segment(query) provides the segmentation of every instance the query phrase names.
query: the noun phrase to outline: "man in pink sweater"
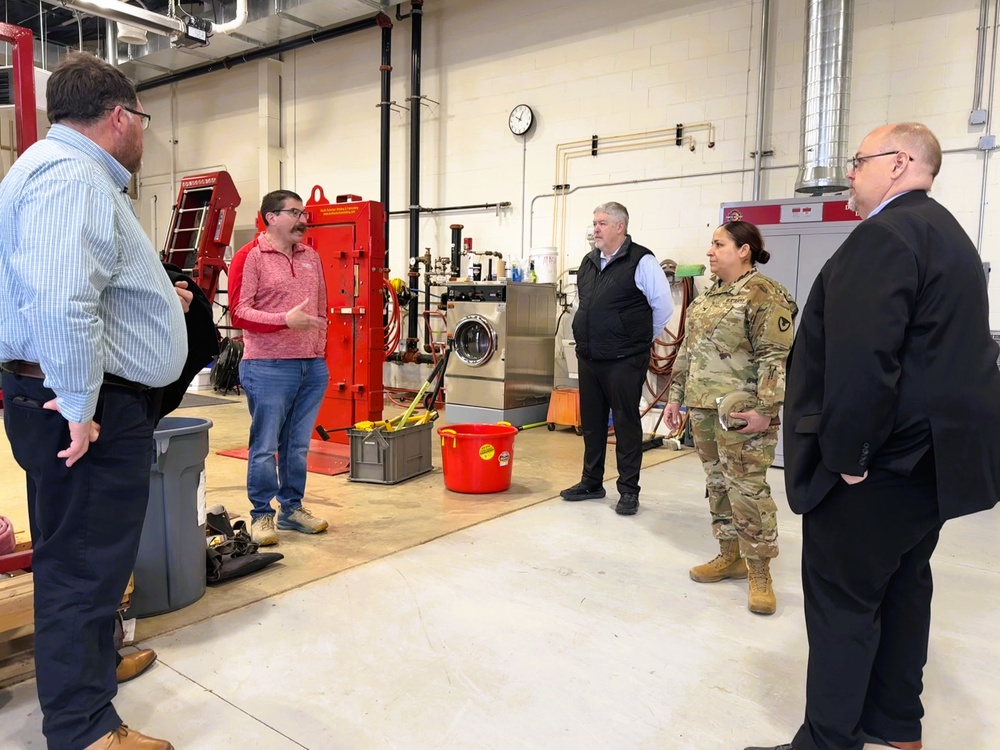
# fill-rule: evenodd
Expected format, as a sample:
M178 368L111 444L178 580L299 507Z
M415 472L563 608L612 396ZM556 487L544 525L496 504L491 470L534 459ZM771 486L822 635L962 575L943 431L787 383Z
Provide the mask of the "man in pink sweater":
M307 473L306 464L311 433L329 378L324 356L327 335L326 288L319 254L301 242L308 225L301 198L293 192L279 189L264 196L260 211L266 230L237 252L230 264L228 286L233 325L244 331L244 354L238 370L251 415L247 488L252 507L251 538L262 546L278 544L276 529L313 533L325 532L329 524L302 506ZM272 499L281 506L276 525Z

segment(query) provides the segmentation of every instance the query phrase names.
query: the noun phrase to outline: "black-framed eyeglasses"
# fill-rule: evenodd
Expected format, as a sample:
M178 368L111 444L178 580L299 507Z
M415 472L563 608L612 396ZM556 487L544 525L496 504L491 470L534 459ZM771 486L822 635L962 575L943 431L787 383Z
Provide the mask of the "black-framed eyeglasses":
M293 218L298 219L304 215L308 218L307 212L305 210L296 208L290 208L286 209L281 209L272 211L271 213L281 213L286 212L290 214Z
M876 154L861 156L855 156L847 159L845 165L847 171L856 171L861 164L870 159L875 158L902 153L902 150L893 150ZM913 157L907 155L910 162L914 161Z
M150 114L127 107L123 105L119 105L123 110L140 117L143 130L147 130L152 119Z

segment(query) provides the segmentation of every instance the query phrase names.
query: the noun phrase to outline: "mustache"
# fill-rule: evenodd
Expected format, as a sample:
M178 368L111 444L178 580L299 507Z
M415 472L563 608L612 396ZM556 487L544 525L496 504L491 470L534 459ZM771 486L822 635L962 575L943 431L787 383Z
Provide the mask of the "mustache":
M304 223L298 223L294 226L292 231L296 231L307 232L308 226Z

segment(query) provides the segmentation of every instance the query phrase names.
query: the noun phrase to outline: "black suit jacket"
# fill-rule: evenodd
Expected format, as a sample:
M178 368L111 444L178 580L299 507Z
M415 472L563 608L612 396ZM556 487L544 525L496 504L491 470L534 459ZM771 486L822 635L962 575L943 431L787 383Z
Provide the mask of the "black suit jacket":
M162 389L158 420L170 413L179 406L192 380L219 352L219 335L214 323L212 305L204 293L190 276L184 274L180 268L171 264L163 263L164 268L173 284L179 281L186 281L188 290L192 291L194 295L189 311L184 315L188 346L188 353L180 378Z
M876 215L859 224L823 268L810 293L790 355L786 386L784 444L786 490L792 511L804 514L818 505L842 474L858 475L875 466L906 476L933 445L942 520L994 507L1000 496L1000 376L997 365L998 348L989 331L987 289L980 259L973 244L951 213L920 190L900 195Z

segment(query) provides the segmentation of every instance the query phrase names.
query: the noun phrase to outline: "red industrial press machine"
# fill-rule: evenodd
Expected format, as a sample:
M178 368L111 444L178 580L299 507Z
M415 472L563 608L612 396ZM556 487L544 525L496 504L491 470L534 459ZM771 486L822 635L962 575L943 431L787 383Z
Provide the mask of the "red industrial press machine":
M227 270L224 253L231 240L238 206L242 201L227 170L189 176L182 179L162 255L163 260L178 267L191 276L212 304L218 290L220 275Z
M327 200L320 186L314 186L306 203L309 229L303 241L317 251L321 258L326 282L329 320L326 357L331 379L318 415L317 424L329 430L350 427L362 421L380 421L382 417L384 344L383 298L386 269L384 230L385 213L382 204L352 195L338 196L333 204ZM350 439L345 429L329 433L332 441L347 444Z

